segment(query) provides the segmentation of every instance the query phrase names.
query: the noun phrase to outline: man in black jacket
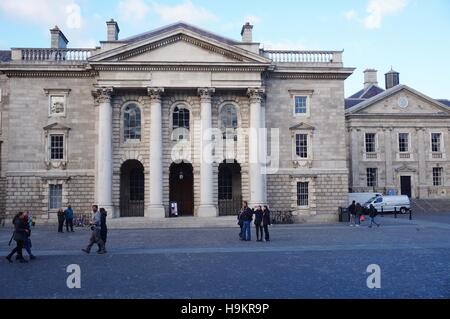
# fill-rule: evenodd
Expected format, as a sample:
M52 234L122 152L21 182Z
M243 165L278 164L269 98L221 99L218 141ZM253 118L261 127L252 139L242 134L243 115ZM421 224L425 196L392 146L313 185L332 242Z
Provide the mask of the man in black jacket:
M351 205L348 207L348 211L350 215L350 226L354 226L356 222L355 223L356 211L356 202L353 200Z
M243 223L242 240L245 241L251 241L251 222L253 218L253 212L248 206L248 204L245 200L243 210L243 215L242 220L243 218Z
M254 212L255 218L254 222L256 230L256 234L257 240L258 242L262 242L263 230L262 221L263 217L263 213L261 205L257 206L255 211Z
M376 224L375 217L376 217L378 212L377 211L375 207L371 204L370 203L369 212L369 216L371 221L370 222L369 228L371 228L373 223L374 224L377 225L378 228L381 225L377 223Z
M263 225L265 236L265 241L268 242L270 241L268 226L271 225L271 221L270 212L267 206L265 205L264 204L263 213Z

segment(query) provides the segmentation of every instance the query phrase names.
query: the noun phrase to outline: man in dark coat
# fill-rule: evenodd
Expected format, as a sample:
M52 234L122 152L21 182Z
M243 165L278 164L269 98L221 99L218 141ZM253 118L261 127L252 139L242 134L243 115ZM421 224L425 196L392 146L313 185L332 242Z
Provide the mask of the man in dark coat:
M253 211L248 206L248 204L245 200L243 210L243 229L242 240L245 241L251 241L251 222L253 218Z
M12 256L17 253L17 257L16 258L19 262L24 263L28 262L24 258L22 252L23 246L24 248L24 243L27 238L27 230L25 224L27 221L24 220L24 212L19 212L13 219L14 228L14 232L13 237L16 242L16 246L6 258L12 264Z
M67 209L64 211L66 223L66 231L69 232L69 228L70 226L71 232L74 232L73 227L73 210L71 206L72 205L68 205Z
M350 226L354 226L356 223L355 219L356 217L356 202L353 200L351 205L348 208L348 209L350 216Z
M376 217L378 213L375 207L371 204L370 203L369 211L370 223L369 228L371 228L373 223L374 224L377 225L378 228L381 225L377 223L376 224L375 217Z
M254 212L255 217L254 224L255 224L257 241L262 242L263 230L262 222L263 216L262 208L259 204L259 206L257 206L255 211Z
M263 223L263 227L265 235L265 241L268 242L270 241L268 226L271 225L271 221L270 212L267 206L265 204L263 210L263 215L262 219Z
M104 244L104 252L106 252L106 248L107 232L108 232L106 222L107 215L107 211L103 208L100 208L101 219L100 220L100 236ZM98 245L99 249L98 248L98 252L100 252L101 248L99 243Z
M59 233L63 233L63 227L65 219L65 215L63 210L61 209L59 209L57 213L58 221L58 231Z

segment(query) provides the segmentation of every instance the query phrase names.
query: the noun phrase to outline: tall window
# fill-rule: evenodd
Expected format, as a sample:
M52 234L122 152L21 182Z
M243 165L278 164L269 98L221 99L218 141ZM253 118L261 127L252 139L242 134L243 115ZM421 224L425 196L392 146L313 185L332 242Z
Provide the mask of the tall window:
M398 137L399 139L399 152L409 152L409 133L399 133Z
M230 200L233 198L232 193L232 174L231 170L225 167L226 168L221 168L221 170L219 176L218 185L219 183L219 195L218 193L219 200Z
M367 186L370 187L376 187L377 185L377 168L367 168L366 172L367 178Z
M307 182L298 182L297 185L297 206L301 206L305 207L309 205L309 183Z
M223 106L220 113L220 128L223 134L223 138L226 139L232 139L236 140L237 136L236 135L236 130L238 126L238 122L236 109L233 104L228 104L224 106Z
M296 155L301 158L308 158L308 135L306 134L296 134Z
M188 129L189 131L190 123L190 114L188 109L181 107L175 107L172 117L172 123L173 129L182 128Z
M141 140L141 113L139 107L135 104L130 104L125 107L124 112L123 118L124 122L124 141L131 140Z
M49 187L49 209L58 209L62 207L62 185L60 184L50 184Z
M443 168L441 167L434 167L433 170L433 186L442 186L442 182Z
M307 97L305 96L295 96L295 114L306 114L307 112Z
M376 134L374 133L366 133L365 136L365 147L366 153L375 153L376 151Z
M432 152L441 152L441 133L432 133L431 136L431 140Z
M64 158L64 135L60 134L53 134L55 135L50 135L50 159L53 160L63 160Z

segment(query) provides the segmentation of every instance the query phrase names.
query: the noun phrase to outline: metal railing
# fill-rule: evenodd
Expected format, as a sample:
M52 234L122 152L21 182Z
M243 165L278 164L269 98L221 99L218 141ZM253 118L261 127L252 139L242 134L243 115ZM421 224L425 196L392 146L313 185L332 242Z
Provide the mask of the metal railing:
M237 216L239 212L242 205L242 199L240 196L239 198L227 199L219 199L218 202L219 216Z
M123 217L144 217L144 200L129 200L127 201L121 201L120 206L120 216Z

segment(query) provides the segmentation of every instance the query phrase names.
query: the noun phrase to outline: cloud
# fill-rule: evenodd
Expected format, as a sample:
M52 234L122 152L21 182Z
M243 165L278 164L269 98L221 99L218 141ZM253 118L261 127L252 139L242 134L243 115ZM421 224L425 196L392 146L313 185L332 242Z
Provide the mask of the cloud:
M381 27L382 20L385 16L394 14L404 9L407 5L407 0L370 0L368 4L367 11L369 14L364 20L364 24L366 28L372 29L376 29Z
M138 23L143 21L147 16L151 9L149 4L142 0L121 0L118 5L119 14L120 20L131 23Z
M70 29L82 29L83 21L80 7L75 0L41 0L37 1L33 0L0 0L0 12L3 12L6 16L12 20L16 20L29 22L47 27L51 27L57 24L62 27Z
M209 11L205 8L198 6L194 5L191 0L187 0L182 3L175 5L167 5L154 2L152 8L154 11L162 21L170 23L179 21L183 21L192 23L197 24L204 24L202 23L217 21L218 19L216 15Z
M366 10L367 14L365 17L361 17L355 10L349 10L344 13L344 17L349 21L356 21L362 24L365 28L370 29L378 29L382 27L382 21L386 16L393 15L403 10L408 4L408 0L369 0Z

